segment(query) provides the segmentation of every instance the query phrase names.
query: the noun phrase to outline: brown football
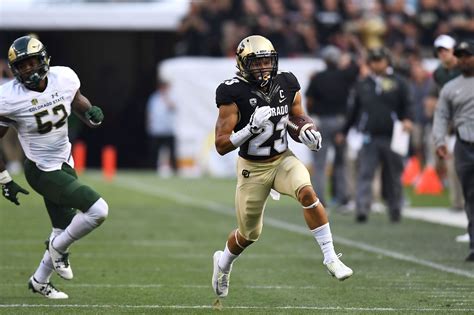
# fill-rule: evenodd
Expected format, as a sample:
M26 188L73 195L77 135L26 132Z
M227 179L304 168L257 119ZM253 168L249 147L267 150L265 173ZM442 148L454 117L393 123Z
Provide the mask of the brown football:
M301 115L303 116L290 116L290 117L287 124L287 129L288 133L293 140L297 142L302 143L301 142L298 137L299 136L301 131L306 129L311 128L316 130L316 126L311 118L305 115Z

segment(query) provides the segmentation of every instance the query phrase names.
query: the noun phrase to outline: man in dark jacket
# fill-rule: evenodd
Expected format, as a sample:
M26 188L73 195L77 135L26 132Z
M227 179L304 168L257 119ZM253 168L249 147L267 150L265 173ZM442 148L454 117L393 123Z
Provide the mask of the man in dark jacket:
M403 170L402 156L392 151L391 142L394 122L398 120L402 121L404 131L412 130L412 106L409 96L407 85L403 79L393 74L389 64L389 54L384 48L370 50L368 54L368 65L372 74L356 84L350 99L351 112L343 130L346 135L351 126L357 124L358 129L364 134L364 141L358 157L358 172L356 196L356 222L366 222L372 200L372 183L376 169L381 163L382 169L382 186L387 204L391 222L398 222L401 216L402 200L402 193L401 174Z

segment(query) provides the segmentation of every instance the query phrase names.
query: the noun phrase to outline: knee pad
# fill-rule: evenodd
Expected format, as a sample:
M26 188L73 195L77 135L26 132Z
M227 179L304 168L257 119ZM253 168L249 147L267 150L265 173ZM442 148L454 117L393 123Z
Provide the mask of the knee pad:
M298 199L304 209L308 209L317 207L319 204L319 200L311 186L305 186L300 189L298 193Z
M84 213L90 220L93 224L97 226L103 223L107 217L108 215L108 205L105 201L104 199L100 198L85 212Z
M248 240L242 236L242 234L236 229L234 232L234 237L236 245L243 250L247 247L251 245L254 241ZM238 236L239 234L244 240L239 241ZM257 237L258 239L258 236Z

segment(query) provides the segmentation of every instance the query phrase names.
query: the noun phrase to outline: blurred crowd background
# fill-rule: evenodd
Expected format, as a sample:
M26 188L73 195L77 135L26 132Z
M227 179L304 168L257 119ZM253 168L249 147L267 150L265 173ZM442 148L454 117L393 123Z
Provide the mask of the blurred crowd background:
M364 48L388 47L392 53L394 61L399 62L411 56L424 58L433 56L433 41L439 34L448 34L456 38L464 38L474 33L474 2L463 0L349 0L345 1L333 0L210 0L191 2L189 11L183 19L177 30L179 38L176 48L176 55L213 56L234 56L236 46L241 39L252 34L260 34L270 39L278 49L280 57L317 56L325 45L334 45L347 52L358 53Z
M28 33L35 33L47 46L54 65L67 65L75 69L82 81L82 90L93 102L104 108L106 116L103 129L92 132L71 121L71 138L84 140L89 144L88 163L92 166L100 166L100 149L104 143L115 145L119 151L129 153L119 156L119 167L136 168L151 168L150 159L141 158L147 154L146 105L157 84L157 66L162 60L182 56L234 58L236 46L241 39L252 34L259 34L271 39L281 58L320 58L322 50L329 45L339 48L343 54L357 62L361 77L367 74L366 61L367 48L385 47L389 50L393 69L407 78L414 101L416 123L423 125L430 122L436 101L432 72L436 66L426 67L427 61L435 61L433 41L441 34L448 34L456 39L470 37L474 35L474 1L470 0L255 0L150 1L98 0L1 0L0 5L0 50L1 54L0 75L4 81L12 77L5 63L8 47L14 39ZM135 9L142 6L153 16L154 12L144 7L152 3L177 7L174 14L165 14L176 19L175 23L160 24L166 15L156 15L155 24L145 25ZM59 19L70 5L102 4L110 15L100 15L99 24L86 24L95 17L85 11L73 9L68 21L55 21L53 13ZM112 8L125 4L134 4L120 20L114 18L116 13ZM7 6L28 5L28 9L14 16L16 23L9 24L15 11L7 11ZM108 25L108 19L114 19L114 25ZM97 6L90 10L105 9ZM29 18L40 15L39 19ZM51 16L43 16L49 11Z

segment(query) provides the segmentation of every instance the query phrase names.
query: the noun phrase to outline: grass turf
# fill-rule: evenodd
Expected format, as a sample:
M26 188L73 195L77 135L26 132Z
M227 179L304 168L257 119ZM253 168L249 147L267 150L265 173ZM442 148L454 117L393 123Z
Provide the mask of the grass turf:
M179 178L161 179L147 172L120 172L113 183L104 182L98 173L89 172L80 178L101 193L110 205L110 215L105 224L71 248L71 263L76 278L68 282L53 275L52 282L71 297L67 300L52 301L27 291L26 283L38 264L44 250L43 240L50 234L50 224L41 199L36 193L21 197L21 207L0 199L0 314L76 314L119 313L202 314L213 313L212 304L215 299L210 285L213 251L223 248L227 235L235 226L233 206L235 180L231 179L187 179ZM355 276L341 283L326 274L319 248L305 226L301 211L296 202L286 196L279 201L269 201L266 209L263 234L258 242L247 249L234 265L229 296L224 300L222 312L228 314L284 314L345 313L356 314L379 313L401 314L418 313L474 313L474 264L462 262L467 253L467 245L453 242L462 229L405 219L399 224L390 224L386 215L373 213L366 225L355 224L352 216L330 212L330 219L337 252L344 252L343 261L355 270ZM412 206L418 201L411 197ZM27 186L19 176L18 181Z

